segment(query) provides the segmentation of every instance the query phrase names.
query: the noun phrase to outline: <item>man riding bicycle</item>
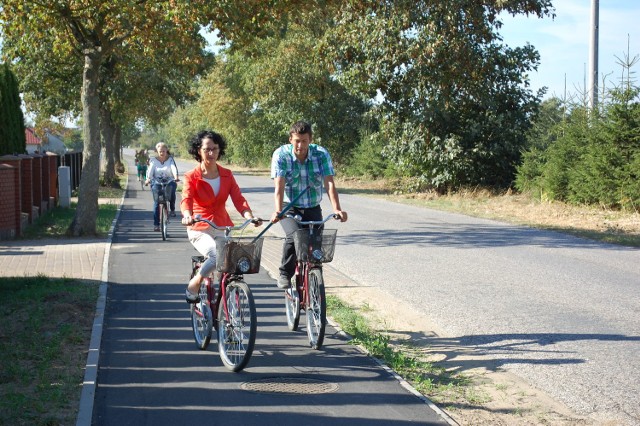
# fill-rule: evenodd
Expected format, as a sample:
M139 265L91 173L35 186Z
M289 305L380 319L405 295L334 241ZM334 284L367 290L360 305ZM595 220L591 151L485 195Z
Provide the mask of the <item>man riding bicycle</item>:
M347 220L347 212L341 209L338 193L333 177L335 175L330 155L326 149L318 145L312 143L312 130L311 125L303 121L298 121L291 126L289 133L289 140L290 144L282 146L274 151L271 164L271 176L274 181L275 189L275 209L270 222L275 223L279 221L279 216L285 202L298 199L291 209L292 214L301 216L303 221L315 221L322 220L322 212L320 204L324 185L335 213L343 223ZM277 283L279 288L289 288L291 277L295 274L296 257L293 239L293 232L288 232L284 243L279 277ZM300 193L305 191L302 197L297 197Z

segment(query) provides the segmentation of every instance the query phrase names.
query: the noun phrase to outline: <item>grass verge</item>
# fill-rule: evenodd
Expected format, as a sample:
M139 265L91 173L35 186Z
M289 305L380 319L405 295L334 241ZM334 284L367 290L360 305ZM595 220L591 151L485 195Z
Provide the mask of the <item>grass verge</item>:
M98 283L67 279L50 279L44 276L18 278L0 278L0 379L0 424L23 425L29 424L52 425L74 424L76 419L88 348L98 294Z
M353 338L351 343L362 347L372 356L380 360L412 385L417 391L439 403L449 403L454 400L464 399L469 401L473 385L473 381L462 373L451 372L424 358L418 348L409 343L397 344L391 344L389 336L373 330L369 325L369 321L354 308L350 306L335 296L327 296L327 315L337 322L341 328Z
M56 207L50 210L44 215L35 220L36 221L25 229L21 238L26 239L59 238L69 237L66 233L74 218L76 213L77 203L72 202L68 208ZM98 214L96 220L96 232L98 237L106 237L110 228L118 208L117 203L113 202L99 203ZM121 188L99 186L99 198L119 201L124 194L126 185L126 175L120 176L121 184Z

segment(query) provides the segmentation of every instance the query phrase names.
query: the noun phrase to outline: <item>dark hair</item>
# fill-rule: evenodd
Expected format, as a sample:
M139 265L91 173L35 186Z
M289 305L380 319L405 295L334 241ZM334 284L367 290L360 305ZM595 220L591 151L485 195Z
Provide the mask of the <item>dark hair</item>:
M291 127L289 131L289 136L290 136L295 133L296 134L308 134L312 137L312 128L310 124L304 121L296 121Z
M190 146L188 152L192 155L194 159L201 163L202 159L200 151L202 145L203 139L209 138L216 144L218 145L219 149L218 160L225 154L226 142L224 138L219 134L213 131L206 130L200 132L196 135L190 140Z

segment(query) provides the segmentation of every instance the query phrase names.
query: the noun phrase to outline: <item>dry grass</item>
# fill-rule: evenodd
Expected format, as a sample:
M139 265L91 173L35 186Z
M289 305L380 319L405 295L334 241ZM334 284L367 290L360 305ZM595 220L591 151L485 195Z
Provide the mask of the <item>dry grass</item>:
M394 192L395 183L383 180L371 181L352 179L338 179L338 187L341 192L370 196L381 197L398 202L461 213L476 217L481 217L544 229L555 230L586 238L609 243L640 247L640 213L611 210L595 206L579 206L534 199L526 194L517 194L510 191L498 194L482 189L463 190L453 194L439 195L435 192L406 194Z

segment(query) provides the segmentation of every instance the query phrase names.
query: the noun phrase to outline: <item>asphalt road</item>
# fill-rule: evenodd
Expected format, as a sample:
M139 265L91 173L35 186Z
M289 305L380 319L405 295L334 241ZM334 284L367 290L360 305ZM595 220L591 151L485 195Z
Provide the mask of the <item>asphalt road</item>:
M160 233L153 231L150 191L141 191L136 181L131 182L114 234L108 264L109 276L92 423L98 425L175 425L179 424L298 425L441 425L447 423L437 410L408 389L386 369L348 343L329 325L323 349L317 352L309 348L303 323L298 332L288 331L286 324L282 291L277 289L274 280L264 273L246 276L256 300L258 315L258 339L249 365L241 373L231 373L220 363L214 338L206 351L197 350L193 340L188 308L182 296L190 273L190 256L197 254L187 240L185 229L175 219L170 225L168 241L162 241Z
M350 213L348 223L338 224L338 244L332 266L361 284L380 288L400 298L415 310L428 316L440 338L452 344L476 349L475 364L481 363L488 369L504 369L519 376L580 414L600 421L616 419L624 424L640 424L640 258L640 250L592 242L566 235L395 203L367 197L342 194L342 208ZM238 176L238 180L255 212L267 218L273 210L272 182L266 177ZM325 199L324 212L331 212Z

